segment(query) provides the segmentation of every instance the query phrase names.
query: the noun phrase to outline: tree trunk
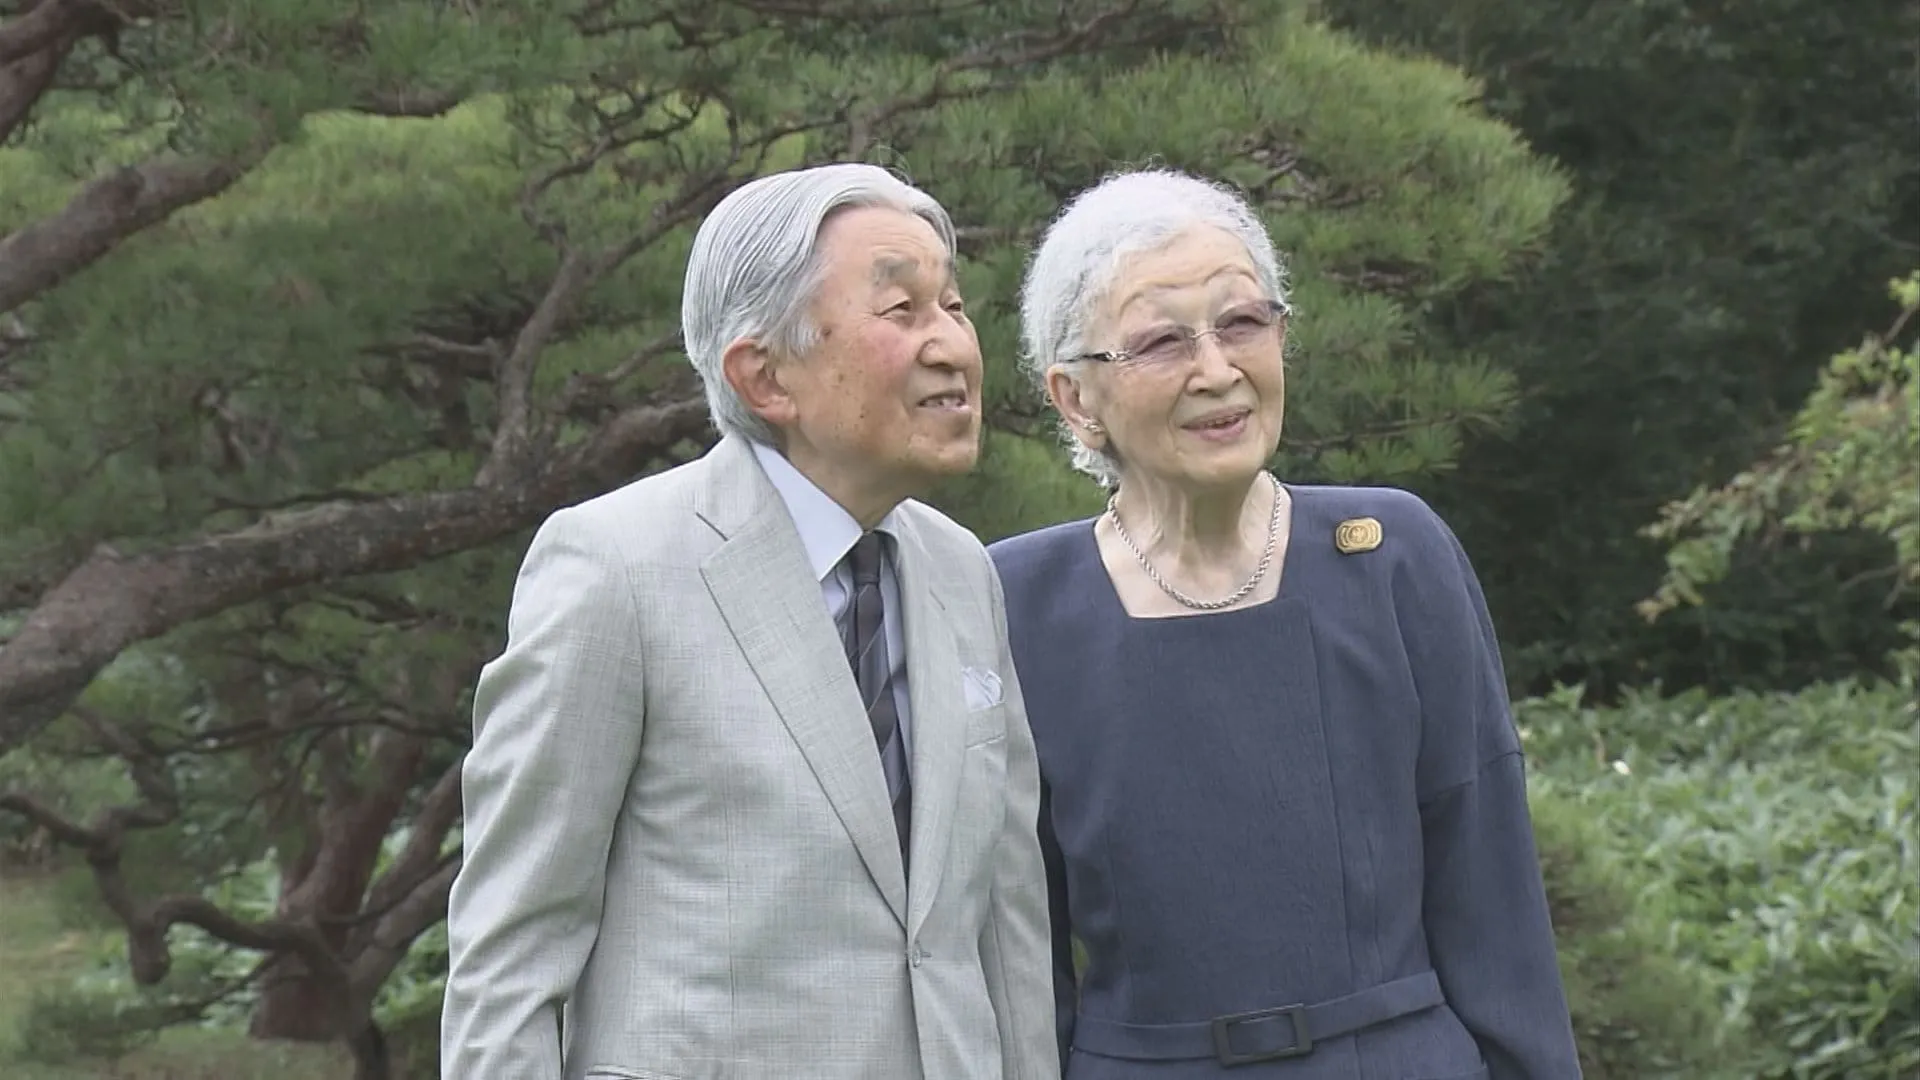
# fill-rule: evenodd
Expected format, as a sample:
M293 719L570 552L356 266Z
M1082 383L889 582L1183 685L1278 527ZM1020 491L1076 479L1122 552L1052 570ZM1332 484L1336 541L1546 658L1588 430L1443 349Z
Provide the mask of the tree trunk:
M254 1038L308 1042L330 1042L347 1034L342 1018L344 1003L323 980L311 974L305 964L292 955L284 954L270 964L262 976L260 996L250 1018L249 1035Z
M370 1015L365 1015L356 1024L345 1040L353 1056L355 1068L353 1080L394 1080L393 1064L385 1035Z
M369 995L352 995L356 1000L347 1000L347 994L310 975L296 958L284 956L274 962L264 975L261 996L250 1021L249 1034L252 1038L312 1042L341 1041L350 1051L354 1064L353 1080L395 1080L394 1068L388 1040L372 1016Z

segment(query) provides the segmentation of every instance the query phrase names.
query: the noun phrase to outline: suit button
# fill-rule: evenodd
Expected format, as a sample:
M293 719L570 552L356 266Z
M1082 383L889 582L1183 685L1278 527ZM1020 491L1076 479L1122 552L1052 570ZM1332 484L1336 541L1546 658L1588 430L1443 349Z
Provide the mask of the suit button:
M916 945L909 950L908 958L911 966L916 968L920 966L925 958L926 954Z

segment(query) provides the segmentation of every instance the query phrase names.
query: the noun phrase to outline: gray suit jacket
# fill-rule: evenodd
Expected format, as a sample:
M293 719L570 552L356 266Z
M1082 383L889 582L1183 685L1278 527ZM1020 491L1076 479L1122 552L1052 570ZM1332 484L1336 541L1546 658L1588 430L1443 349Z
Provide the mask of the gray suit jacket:
M817 1077L856 1080L1053 1080L1057 1075L1044 873L1036 837L1038 785L1034 748L1008 649L999 581L977 539L928 506L905 503L897 546L913 720L911 882L903 871L880 762L849 666L788 513L745 443L729 437L702 459L552 515L533 540L514 591L506 650L483 671L475 700L475 742L464 764L465 862L453 889L448 922L451 957L442 1032L442 1071L449 1080L686 1080Z

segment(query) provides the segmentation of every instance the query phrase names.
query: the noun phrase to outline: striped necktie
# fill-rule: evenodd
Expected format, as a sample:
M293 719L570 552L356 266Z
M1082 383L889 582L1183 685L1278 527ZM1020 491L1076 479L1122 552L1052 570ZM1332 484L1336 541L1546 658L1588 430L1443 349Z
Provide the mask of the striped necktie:
M866 532L845 557L853 577L853 593L842 632L855 678L882 762L904 862L907 858L911 799L908 765L893 689L893 667L884 632L884 603L880 581L884 553L882 533Z

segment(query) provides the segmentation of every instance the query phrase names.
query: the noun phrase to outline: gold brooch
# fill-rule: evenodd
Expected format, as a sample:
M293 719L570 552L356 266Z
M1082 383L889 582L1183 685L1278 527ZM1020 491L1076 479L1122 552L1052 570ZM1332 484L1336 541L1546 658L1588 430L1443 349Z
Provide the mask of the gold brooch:
M1382 526L1375 517L1363 517L1341 521L1335 529L1334 540L1337 550L1343 554L1353 554L1371 551L1379 547L1383 538Z

